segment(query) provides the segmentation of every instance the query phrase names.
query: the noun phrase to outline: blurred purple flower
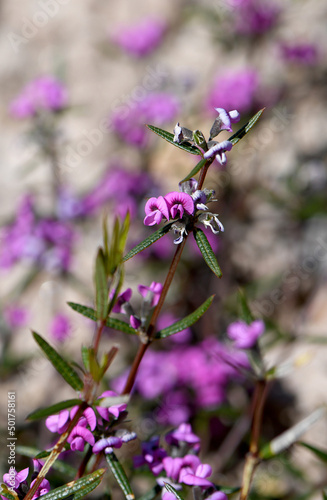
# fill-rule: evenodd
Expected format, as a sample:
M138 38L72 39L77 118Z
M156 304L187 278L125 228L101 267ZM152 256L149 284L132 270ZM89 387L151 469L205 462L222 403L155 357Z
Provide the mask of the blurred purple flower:
M210 465L206 464L199 464L195 471L190 471L186 469L182 469L180 476L179 481L185 484L193 486L208 487L213 486L213 483L205 479L212 474L212 469Z
M11 104L10 109L11 114L17 118L24 118L33 116L38 112L42 110L53 111L58 111L67 106L67 91L63 84L55 78L51 76L45 76L36 79L28 84Z
M50 334L53 339L59 342L62 342L70 335L71 331L71 326L69 318L65 315L63 314L57 314L52 320L50 324L49 331Z
M3 315L6 322L11 328L16 328L23 327L26 325L29 318L29 313L27 309L15 304L8 304L3 311Z
M284 43L280 45L280 50L282 58L286 61L303 65L312 65L317 63L318 57L318 53L317 46L313 44L307 43L296 43L290 44Z
M135 57L142 57L147 55L154 51L160 43L163 37L167 25L161 19L151 18L149 17L142 20L137 24L127 27L121 26L111 37L113 42L126 52Z
M241 35L250 36L261 35L273 28L277 23L280 12L279 6L274 2L266 0L244 0L238 3L237 7L233 12L234 31Z
M256 343L258 338L264 333L265 327L263 320L256 320L249 324L248 324L243 321L239 320L229 325L227 329L227 334L230 339L235 341L235 347L242 349L249 349L253 347Z
M138 285L138 290L139 292L145 300L145 302L149 303L150 307L154 307L158 304L159 300L162 290L163 287L161 283L157 282L152 282L150 286L148 287L144 285Z
M141 443L142 455L134 456L133 458L133 462L135 469L144 465L148 465L149 468L154 475L157 475L164 469L163 460L167 455L165 449L159 447L159 437L155 436L148 441Z
M180 442L189 444L193 445L199 443L201 439L197 435L193 433L191 425L187 423L181 423L178 428L167 434L166 433L165 439L168 444L173 445L179 445Z
M145 124L154 123L158 126L170 121L175 117L179 110L179 105L176 97L168 93L161 92L159 93L153 93L146 95L140 102L131 102L128 110L123 112L119 108L112 116L112 124L114 129L121 139L128 143L138 147L143 147L146 145L148 138L147 130Z
M258 87L258 74L251 68L231 72L227 72L223 75L217 77L214 82L212 89L207 100L207 107L211 113L213 108L236 109L241 113L245 113L250 112L254 105L255 97Z

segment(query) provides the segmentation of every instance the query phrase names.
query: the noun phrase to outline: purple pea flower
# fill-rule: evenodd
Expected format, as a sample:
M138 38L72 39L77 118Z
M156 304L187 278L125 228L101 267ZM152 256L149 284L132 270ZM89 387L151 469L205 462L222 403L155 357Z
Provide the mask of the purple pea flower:
M258 338L264 333L265 327L263 320L255 320L250 324L244 323L246 322L240 320L233 323L228 326L227 330L227 334L229 338L235 341L235 347L242 349L249 349L253 347L256 343Z
M16 471L14 467L11 467L9 473L5 473L3 476L3 480L6 485L10 488L12 488L15 490L19 488L20 484L24 484L29 473L29 468L26 468L18 472ZM13 483L12 485L13 481L14 479L14 485Z
M214 138L219 133L223 130L227 131L232 132L231 124L239 122L240 118L240 113L236 110L229 111L229 112L222 108L215 108L218 114L218 116L216 119L210 132L210 139Z
M121 404L113 404L106 408L107 407L98 406L96 407L98 412L104 420L109 421L113 416L116 420L122 412L126 410L128 404L124 403L119 403ZM108 398L106 397L113 398L118 397L118 394L113 391L109 390L104 392L100 395L98 399L103 398Z
M152 197L148 200L145 206L145 210L146 216L144 219L144 224L150 226L157 224L161 222L163 215L169 221L169 210L168 206L167 201L164 197L160 196L158 198Z
M206 497L206 499L204 500L228 500L228 498L226 494L224 492L220 491L215 491L215 492L210 495L211 496Z
M7 324L12 328L17 328L25 326L28 320L29 316L29 312L24 308L18 305L14 304L9 304L4 308L3 313L4 318Z
M69 417L69 411L66 409L59 411L59 414L48 416L45 422L46 427L53 433L57 432L57 433L61 434L66 431L68 427Z
M181 423L178 428L171 432L166 435L165 438L166 442L171 445L177 445L181 442L192 444L196 444L200 442L200 438L195 434L193 433L191 425L187 423Z
M213 87L209 95L207 102L207 106L210 113L213 108L224 109L236 109L241 113L250 112L253 107L256 93L258 88L259 79L256 71L250 68L246 68L240 70L229 72L217 77L214 82Z
M183 217L184 211L189 214L193 214L194 210L194 202L192 198L189 194L181 192L171 192L167 194L164 198L167 203L172 218L176 218L178 216L179 220Z
M209 149L208 151L204 153L204 158L209 159L207 158L211 158L214 156L221 165L225 165L227 162L227 158L225 152L231 150L233 145L231 141L226 140L221 142L213 141L209 141L208 143Z
M157 282L152 282L150 286L151 287L148 287L144 285L139 285L138 288L139 293L140 293L145 300L145 301L149 303L149 307L154 307L158 304L159 300L162 290L163 287L161 283Z
M95 439L91 431L85 427L86 423L78 425L74 427L67 440L70 444L71 450L74 451L84 451L85 442L88 442L92 446L94 445Z
M132 291L130 287L122 293L118 295L116 302L112 310L112 311L116 313L120 313L123 312L122 309L124 305L130 301L132 295ZM115 291L113 289L110 293L110 299L112 299L114 295Z
M97 454L103 450L105 454L109 454L113 452L113 448L120 448L124 443L128 442L137 438L136 433L132 432L123 431L120 436L111 436L107 438L103 438L96 442L92 449L93 453Z
M148 465L151 471L155 475L157 475L164 469L163 460L167 455L166 451L162 448L159 447L159 437L155 436L148 441L141 444L142 451L142 455L135 456L133 459L135 469L144 465Z
M195 472L186 469L182 469L180 474L179 481L191 486L210 487L214 484L206 479L212 474L212 469L210 465L206 464L201 464L196 468Z

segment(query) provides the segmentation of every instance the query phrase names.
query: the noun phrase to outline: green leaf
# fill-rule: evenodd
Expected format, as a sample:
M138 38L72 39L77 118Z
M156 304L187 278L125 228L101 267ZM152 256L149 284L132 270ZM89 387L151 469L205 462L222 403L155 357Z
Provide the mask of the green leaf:
M83 345L82 344L81 350L81 354L83 363L85 368L88 372L90 371L89 356L89 348ZM94 322L96 319L96 315L94 310ZM73 303L67 303L70 305ZM76 306L79 306L79 304L76 304Z
M221 491L227 495L235 493L239 491L240 491L241 487L240 486L236 487L232 487L224 486L219 485L218 487L217 485L218 491Z
M327 491L322 490L324 491L322 491L323 500L327 500Z
M196 147L186 142L179 144L173 141L174 137L174 134L154 126L150 125L146 125L149 129L164 139L171 144L185 151L194 155L202 155L201 151Z
M97 320L105 320L108 314L108 290L106 270L105 261L103 251L100 247L96 258L95 271L96 302Z
M266 108L263 108L257 112L245 125L234 134L227 139L234 145L238 143L252 128L259 119L265 109Z
M32 333L35 340L48 358L54 367L58 372L66 381L71 387L77 391L83 390L83 383L76 372L73 369L56 351L56 350L47 343L40 335L33 331Z
M197 227L193 232L195 240L203 256L205 261L209 267L218 278L222 278L222 273L217 261L216 257L210 245L206 236L202 230Z
M59 500L65 498L74 494L74 499L76 494L78 494L76 498L81 498L87 494L99 484L105 472L105 469L100 469L96 471L75 481L73 481L51 491L44 495L41 495L45 498L42 500ZM93 488L90 489L91 485Z
M188 175L181 181L181 183L186 181L190 179L196 175L205 165L208 161L207 159L201 159Z
M241 311L240 317L248 324L252 323L254 320L254 318L251 312L250 308L248 304L247 298L243 290L239 289L238 295Z
M85 487L81 490L74 494L73 499L71 500L78 500L86 496L87 495L97 487L101 482L101 480L98 480L94 482Z
M327 450L323 450L321 449L304 442L299 442L296 444L298 444L308 449L314 453L320 460L326 463L327 463Z
M113 318L108 317L106 321L106 326L113 329L121 331L128 334L133 334L134 336L138 332L133 328L129 326L126 322ZM74 310L79 313L88 318L96 322L96 314L95 310L89 307L77 303L70 302L66 303Z
M173 223L174 222L167 223L164 227L160 228L140 243L133 248L124 256L123 261L125 262L151 245L166 234L168 233Z
M210 296L205 302L192 313L181 320L176 322L170 326L163 329L157 332L155 336L156 339L162 339L170 336L183 330L197 322L207 310L210 306L213 301L214 295Z
M125 496L126 500L133 500L135 497L125 472L122 466L114 453L106 454L106 459L109 466L121 489Z
M26 418L28 420L37 420L54 414L64 409L81 404L81 400L79 399L71 399L69 400L63 401L55 404L49 407L41 409L39 409L29 414Z
M12 490L11 491L5 483L1 483L1 495L10 500L18 500L18 496L16 492Z
M183 500L183 499L178 493L175 488L168 483L164 483L164 487L165 487L167 491L174 494L177 500Z
M326 412L326 407L320 407L303 419L298 423L275 438L269 443L263 447L260 451L260 456L262 459L266 459L270 458L279 454L288 448L293 444L297 442L300 436L315 424Z
M17 454L28 457L33 458L39 457L43 453L45 458L52 452L43 452L36 448L19 445L16 449ZM68 476L73 477L76 475L76 468L73 467L66 462L57 459L52 465L52 469L57 471Z

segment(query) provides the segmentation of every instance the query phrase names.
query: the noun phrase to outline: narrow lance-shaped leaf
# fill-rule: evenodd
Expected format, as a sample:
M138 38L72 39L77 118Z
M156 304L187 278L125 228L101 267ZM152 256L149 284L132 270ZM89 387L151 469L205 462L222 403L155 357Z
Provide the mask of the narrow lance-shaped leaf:
M86 346L82 345L81 349L81 353L82 359L84 366L88 373L90 371L89 356L89 348ZM94 315L94 321L96 321L96 315L94 310L93 309ZM76 305L78 305L77 303Z
M202 155L201 151L196 147L186 142L182 143L178 143L174 142L174 134L171 133L160 128L150 125L146 125L149 129L168 142L176 147L194 155Z
M135 497L125 472L122 466L114 453L106 454L106 459L109 466L121 489L125 496L126 500L133 500Z
M162 339L172 335L181 331L187 328L197 322L210 306L213 300L214 295L210 296L204 303L189 315L184 318L165 328L157 332L155 336L156 339Z
M214 253L206 236L202 230L197 227L193 232L195 240L204 258L204 259L208 266L218 278L222 278L222 273Z
M96 302L97 320L105 320L108 314L108 294L107 279L105 261L103 251L100 247L96 258L95 271Z
M207 163L211 162L211 160L205 159L201 159L188 175L185 177L184 178L180 183L185 182L195 176L206 164Z
M169 232L170 229L173 223L174 222L167 223L164 227L160 228L140 243L137 245L126 254L123 259L124 262L128 260L148 247L154 243L159 239Z
M234 145L238 143L252 128L254 126L261 116L265 108L259 110L245 125L234 134L227 139Z
M47 417L51 415L53 415L64 409L70 408L74 406L78 405L82 402L81 401L80 399L72 399L64 401L55 404L46 408L40 409L33 412L29 414L26 418L28 420L35 420Z
M78 375L66 361L57 353L55 349L48 344L40 335L35 332L32 332L34 338L54 367L58 372L66 381L71 387L77 391L81 391L83 387L83 383Z
M248 324L252 323L254 320L254 318L251 312L250 308L248 304L247 298L243 290L240 289L238 293L238 297L240 305L241 310L241 314L240 317Z
M298 440L300 436L316 423L326 412L326 408L322 407L316 410L297 424L286 431L274 439L260 451L260 457L264 459L272 457L280 453L286 449Z
M129 334L133 334L134 336L138 332L133 328L129 326L126 322L110 317L106 319L106 326L113 329ZM89 307L77 303L70 302L66 303L75 311L92 320L95 321L97 320L95 310Z
M87 494L88 494L92 485L98 485L102 478L105 472L105 469L100 469L96 471L75 481L70 482L65 485L55 489L42 496L44 497L43 500L60 500L69 496L73 494L79 494L77 498L81 498Z
M306 448L316 455L320 460L326 463L327 463L327 450L323 450L321 449L304 442L299 442L296 444L298 444Z
M87 495L92 491L98 486L100 485L101 481L102 480L97 480L75 493L72 500L79 500Z

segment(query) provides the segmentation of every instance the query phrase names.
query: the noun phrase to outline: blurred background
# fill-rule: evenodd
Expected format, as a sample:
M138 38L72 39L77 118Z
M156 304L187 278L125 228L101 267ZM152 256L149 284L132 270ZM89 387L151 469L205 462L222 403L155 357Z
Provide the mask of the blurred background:
M79 346L91 341L94 325L68 309L67 300L93 305L93 267L96 250L101 241L102 215L123 216L129 209L132 219L128 249L151 233L143 224L145 200L178 189L178 182L195 166L197 158L170 146L145 128L146 122L172 132L176 122L193 130L200 129L206 137L216 116L215 107L241 112L241 122L233 127L236 132L259 108L266 108L260 122L228 155L227 168L213 162L205 186L216 191L218 200L213 207L226 229L220 235L207 234L223 272L221 281L212 276L190 240L160 320L164 326L192 312L211 294L215 294L214 304L198 324L179 337L155 347L145 360L144 373L148 387L136 386L131 412L141 440L189 420L203 439L203 456L212 464L216 481L237 484L247 446L248 423L241 420L249 404L252 388L209 353L225 343L227 325L239 317L237 292L243 289L255 317L265 319L267 331L261 342L268 367L288 362L285 378L272 386L267 403L263 440L269 440L326 402L327 248L326 86L327 4L320 1L208 0L116 2L45 0L18 2L0 1L1 149L0 215L1 333L1 401L6 401L8 390L17 391L17 426L20 444L47 447L53 438L42 423L29 425L24 417L35 408L73 397L35 346L29 329L36 330L67 356L79 360ZM259 468L254 498L303 498L313 498L325 484L326 471L312 454L295 445L286 456ZM132 287L135 309L140 302L137 284L150 285L153 280L163 282L175 247L170 234L126 265L126 287ZM120 352L113 365L107 388L116 387L136 352L137 343L117 332L106 332L104 345L120 344ZM302 439L312 444L327 448L327 421L320 421ZM184 352L183 364L193 366L195 377L175 369ZM229 138L224 131L218 139ZM0 410L6 416L5 403Z

